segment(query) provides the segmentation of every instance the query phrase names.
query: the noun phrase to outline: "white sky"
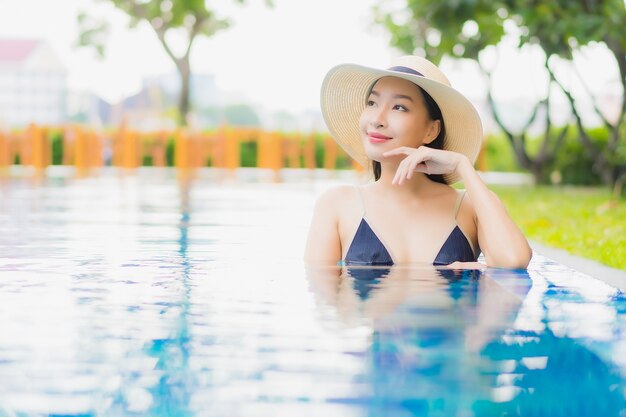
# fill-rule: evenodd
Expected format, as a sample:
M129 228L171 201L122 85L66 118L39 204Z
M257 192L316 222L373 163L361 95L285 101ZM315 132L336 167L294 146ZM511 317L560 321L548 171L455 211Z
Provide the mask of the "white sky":
M213 73L220 89L239 93L253 103L271 111L278 110L296 112L319 108L319 88L326 71L338 63L350 62L381 67L387 66L391 58L399 53L388 46L388 37L384 30L372 25L371 7L377 0L275 0L274 9L267 8L262 0L248 0L247 6L234 6L232 1L222 0L218 13L232 19L232 27L209 39L199 39L192 50L192 69L199 73ZM145 25L136 30L127 29L125 16L106 3L95 6L94 0L0 0L0 38L41 38L47 40L67 64L70 88L74 90L90 90L113 102L139 90L143 76L174 72L174 67L151 30ZM544 80L538 60L529 52L520 54L512 48L503 51L497 73L497 97L513 100L542 94ZM87 8L106 16L113 26L105 61L97 60L93 51L74 49L77 37L76 11ZM473 65L447 62L443 67L455 87L470 97L483 98L485 87ZM581 66L582 74L593 73L591 88L597 91L609 90L615 74L605 72L606 53L591 50Z

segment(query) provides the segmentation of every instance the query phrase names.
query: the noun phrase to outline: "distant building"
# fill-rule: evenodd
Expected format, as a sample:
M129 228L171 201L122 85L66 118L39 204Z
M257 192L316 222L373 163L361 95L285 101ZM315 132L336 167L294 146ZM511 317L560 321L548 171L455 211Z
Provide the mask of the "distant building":
M34 122L42 124L57 124L65 121L67 114L66 106L67 88L66 82L67 70L59 58L45 41L20 39L10 40L0 38L0 124L11 127L19 127Z
M195 108L201 108L220 105L220 95L215 82L215 76L211 74L192 73L190 80L190 101ZM181 84L180 75L177 73L171 73L144 78L143 85L144 90L153 88L156 86L159 88L168 104L177 105Z
M126 125L135 129L147 131L161 129L175 128L175 120L165 115L169 109L177 108L178 104L180 88L180 79L178 73L173 73L145 78L141 90L115 103L109 103L92 94L84 94L76 100L77 106L84 115L85 120L92 124L107 126L114 126L120 124L123 120ZM190 99L194 112L209 107L219 104L218 91L212 74L192 74L190 82ZM201 127L206 124L204 120L200 119Z

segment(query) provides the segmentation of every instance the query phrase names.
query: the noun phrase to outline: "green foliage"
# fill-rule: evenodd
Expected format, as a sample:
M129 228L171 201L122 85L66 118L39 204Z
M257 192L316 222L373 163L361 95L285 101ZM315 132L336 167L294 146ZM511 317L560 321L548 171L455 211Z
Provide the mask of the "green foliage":
M548 55L555 54L570 60L574 49L595 41L614 42L626 49L626 40L623 29L626 18L626 7L623 0L601 0L597 1L577 0L557 0L549 2L529 2L525 0L460 0L450 1L428 0L407 0L400 3L394 2L395 9L389 9L388 3L375 8L376 21L387 29L391 35L391 45L407 53L421 52L436 63L445 55L474 59L488 46L498 44L505 33L505 22L512 23L520 29L520 46L528 43L539 44Z
M240 167L256 167L258 158L258 141L246 141L240 143Z
M500 1L478 0L460 0L450 1L428 0L407 0L405 5L395 4L399 6L393 11L380 6L375 9L376 21L386 27L392 36L391 41L392 45L407 53L421 53L436 63L445 55L476 59L480 51L499 42L504 33L503 24L507 14Z
M490 171L507 172L519 172L521 170L509 143L503 134L490 134L485 137L483 150L486 164L486 169Z
M174 166L174 157L175 141L173 137L170 137L167 142L166 145L166 164L169 168L170 167Z
M158 34L173 29L183 29L191 37L198 35L211 36L220 30L229 27L229 21L217 17L215 11L207 7L209 3L202 0L150 0L146 1L138 0L101 0L111 3L130 17L130 25L133 29L142 21L148 22Z
M597 185L602 183L600 176L593 169L594 160L586 151L578 140L576 130L572 127L561 145L560 150L555 156L555 160L546 166L547 183L556 181L561 184L578 185ZM485 149L486 167L488 171L511 172L518 172L523 171L516 159L509 143L503 134L491 134L485 137ZM600 147L605 145L608 138L608 131L603 126L589 130L589 134L595 144ZM527 150L529 155L534 156L538 153L540 147L543 143L543 137L536 136L528 139ZM551 135L554 139L558 133L555 128Z
M572 134L567 136L557 155L554 164L549 168L553 172L558 172L558 175L562 178L561 182L564 184L579 185L597 185L603 183L598 174L593 169L594 160L586 151L577 139L576 135ZM605 128L597 128L589 131L590 136L596 145L603 146L607 143L608 133Z
M93 47L100 58L103 58L105 54L105 44L110 32L110 26L108 22L96 18L84 12L80 12L77 17L79 32L78 46L89 46Z
M51 160L52 165L61 165L63 161L63 134L59 131L55 131L50 135L50 139L52 162Z
M316 134L314 138L315 150L315 163L316 167L323 167L324 165L324 156L325 152L324 147L324 137L320 134Z
M541 243L566 250L572 254L596 260L614 268L626 270L626 224L623 220L626 216L626 197L622 197L619 201L611 201L611 191L605 188L557 187L491 187L502 200L513 219L528 237Z
M538 5L524 0L509 0L505 2L516 18L516 22L522 30L520 45L530 43L539 44L548 55L557 55L568 60L572 58L572 51L581 46L600 41L621 43L622 48L626 48L626 41L623 30L626 19L626 6L623 0L603 0L597 1L575 0L563 0L548 2L542 2Z
M143 155L142 162L141 166L146 166L148 167L153 166L153 159L151 155Z

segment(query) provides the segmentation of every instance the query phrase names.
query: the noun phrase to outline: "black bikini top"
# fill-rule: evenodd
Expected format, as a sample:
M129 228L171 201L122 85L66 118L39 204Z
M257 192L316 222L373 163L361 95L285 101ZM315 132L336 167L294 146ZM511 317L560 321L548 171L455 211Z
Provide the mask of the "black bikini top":
M370 226L363 215L363 217L344 259L344 264L349 265L362 265L366 266L379 265L394 265L393 260L389 252ZM452 231L440 249L432 264L435 265L447 265L456 261L465 262L472 262L477 260L477 255L475 255L470 243L457 224ZM459 193L453 212L453 216L456 224L456 216L465 193L464 191ZM360 189L358 189L364 208L365 208Z

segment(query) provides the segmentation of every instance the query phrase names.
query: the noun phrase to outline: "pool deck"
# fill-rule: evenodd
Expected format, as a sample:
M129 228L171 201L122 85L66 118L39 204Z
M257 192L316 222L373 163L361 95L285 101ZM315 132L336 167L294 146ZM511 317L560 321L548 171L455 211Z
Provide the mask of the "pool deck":
M534 241L530 241L531 247L538 253L550 259L591 277L601 280L614 287L626 292L626 272L618 269L611 268L595 261L573 255L564 250L550 247L541 244Z

